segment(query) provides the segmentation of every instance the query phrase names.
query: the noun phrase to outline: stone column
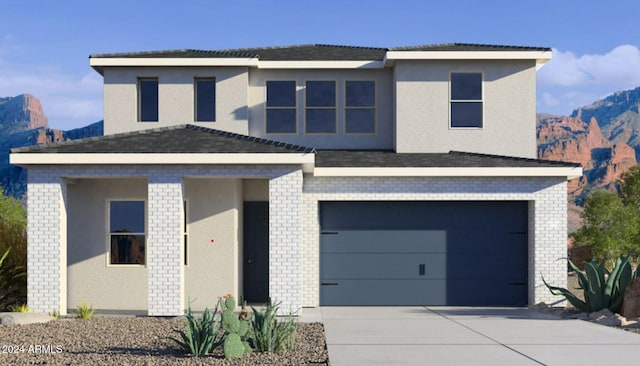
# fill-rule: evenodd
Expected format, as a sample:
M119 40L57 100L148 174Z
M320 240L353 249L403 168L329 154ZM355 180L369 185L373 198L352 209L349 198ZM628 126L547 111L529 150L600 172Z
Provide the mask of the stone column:
M148 178L147 229L147 254L148 284L148 316L173 316L182 315L184 307L183 294L184 285L183 270L183 237L182 233L183 201L183 189L182 180L180 176L160 171L152 173Z

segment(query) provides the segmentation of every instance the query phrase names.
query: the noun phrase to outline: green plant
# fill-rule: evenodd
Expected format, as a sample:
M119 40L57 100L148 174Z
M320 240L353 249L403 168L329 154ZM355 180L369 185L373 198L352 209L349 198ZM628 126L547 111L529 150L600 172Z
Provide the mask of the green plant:
M12 249L8 247L0 258L0 311L6 310L24 303L26 299L26 290L25 286L26 278L26 273L22 267L18 266L12 266L7 260Z
M92 317L94 315L95 311L92 306L88 305L86 302L82 302L82 304L76 307L76 317L79 318L84 319L88 319Z
M619 312L622 305L625 290L628 283L634 278L640 276L640 271L633 271L629 260L630 256L620 256L616 261L613 269L609 272L605 265L605 258L599 262L594 257L590 263L585 263L584 272L579 270L577 266L570 260L568 260L569 264L572 268L577 273L580 287L578 288L583 290L585 300L583 301L577 297L567 289L549 285L542 277L544 283L553 295L563 295L577 310L584 312L595 312L606 308L615 313Z
M54 310L49 312L49 315L55 318L56 319L58 319L60 316L60 312L56 310Z
M215 318L218 313L218 307L216 307L212 313L207 307L199 319L193 314L190 305L189 306L185 315L186 320L185 329L173 329L179 334L180 338L172 337L166 337L172 340L186 352L196 357L212 353L222 345L222 335L219 318Z
M284 322L279 322L277 318L280 303L273 304L270 298L262 311L252 308L254 315L251 322L252 328L252 339L254 348L260 352L277 352L284 349L294 349L297 332L297 325L291 312Z
M223 310L221 315L222 319L222 328L225 333L225 338L223 347L225 358L238 358L245 354L253 352L248 340L248 336L250 325L250 319L243 304L243 309L240 315L236 316L234 312L236 305L235 299L228 293L219 302Z
M10 311L13 312L27 313L29 311L28 306L27 304L21 304L19 305L14 305L10 307Z

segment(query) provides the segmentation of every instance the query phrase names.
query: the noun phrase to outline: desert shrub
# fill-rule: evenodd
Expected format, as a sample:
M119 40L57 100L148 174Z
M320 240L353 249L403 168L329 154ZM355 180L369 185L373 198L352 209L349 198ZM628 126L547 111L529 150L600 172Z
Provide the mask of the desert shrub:
M249 343L250 333L249 331L251 318L249 313L245 309L243 303L243 309L239 315L235 315L236 302L234 298L231 294L226 294L219 302L222 312L221 318L222 318L221 326L224 332L224 336L223 349L225 358L238 358L244 355L252 352L252 348Z
M95 311L92 306L87 304L86 302L82 302L82 304L76 307L76 317L82 319L87 319L92 318L95 312Z
M615 313L619 313L622 305L625 290L628 283L634 278L640 276L640 270L633 271L628 255L618 257L612 271L607 270L604 258L600 262L595 258L589 263L585 263L583 272L570 260L568 260L570 266L574 269L578 276L579 284L579 288L583 290L585 301L581 300L567 289L549 285L543 278L543 281L552 294L564 296L577 310L584 312L595 312L606 308Z
M199 319L194 315L190 306L185 315L186 322L183 329L173 329L178 333L179 337L166 337L175 342L184 352L196 357L212 353L223 344L222 333L220 323L220 318L217 316L218 312L218 307L216 307L212 313L207 307Z
M258 310L252 307L253 315L251 322L252 328L252 338L253 348L259 352L277 352L281 350L295 348L295 342L297 334L297 325L291 312L284 321L278 321L277 316L280 303L273 304L270 298L264 310Z
M26 288L27 280L26 276L27 264L27 241L26 230L27 222L26 213L20 202L13 198L0 194L0 253L4 259L0 268L0 311L6 311L12 306L23 304L26 302ZM0 186L0 193L2 193L2 189Z

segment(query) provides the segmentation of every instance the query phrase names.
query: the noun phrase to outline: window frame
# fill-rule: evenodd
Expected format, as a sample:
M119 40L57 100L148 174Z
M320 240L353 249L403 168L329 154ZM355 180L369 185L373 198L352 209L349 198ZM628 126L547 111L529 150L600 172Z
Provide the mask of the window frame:
M139 123L150 123L159 122L159 108L160 90L159 85L160 85L158 77L137 77L137 119ZM156 120L143 120L143 115L142 110L143 106L142 89L142 82L147 81L156 81Z
M106 215L105 219L106 223L106 267L123 267L127 268L134 267L146 267L148 259L147 256L148 248L147 244L148 228L148 214L147 199L118 198L106 199ZM113 235L123 234L121 233L111 233L111 202L143 202L144 206L144 233L127 233L131 235L144 235L144 264L134 263L111 263L111 246L112 242L111 239Z
M194 83L193 81L194 91L194 122L201 122L205 123L210 122L216 122L217 106L216 104L217 100L217 86L215 77L194 77ZM198 81L208 81L213 83L213 102L212 106L213 110L213 119L209 120L202 120L198 119Z
M273 80L265 80L264 93L264 133L267 135L298 135L298 120L299 122L298 109L299 100L298 93L299 89L298 84L296 80L286 79L277 79ZM292 82L294 85L294 94L295 100L293 106L268 106L267 102L268 100L268 82ZM268 110L293 110L295 115L294 132L269 132L268 125L268 120L267 115Z
M333 136L338 134L338 81L335 79L309 79L304 81L304 117L304 135L319 136ZM332 107L313 106L309 107L307 105L307 82L334 82L334 99ZM333 110L335 119L334 128L334 132L307 132L307 110Z
M484 109L485 103L485 98L484 94L485 90L485 80L483 71L472 70L449 71L449 91L448 95L449 99L448 107L449 121L449 129L460 130L460 129L473 130L480 130L485 128L485 113ZM453 99L452 97L453 91L452 74L480 74L481 99ZM452 106L456 103L481 103L481 126L452 126Z
M344 82L343 113L343 135L376 135L377 133L378 92L377 80L373 79L345 79ZM374 101L373 106L347 106L347 82L373 82L374 88ZM373 127L373 132L347 132L347 110L373 110L374 114Z

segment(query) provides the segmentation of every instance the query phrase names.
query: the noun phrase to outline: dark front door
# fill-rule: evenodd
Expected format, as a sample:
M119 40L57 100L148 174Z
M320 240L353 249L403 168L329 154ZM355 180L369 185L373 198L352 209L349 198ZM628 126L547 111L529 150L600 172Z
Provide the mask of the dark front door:
M320 272L321 278L320 305L451 305L474 306L522 306L527 304L527 202L399 202L321 202L320 207L321 236Z
M243 253L244 262L243 269L243 277L244 299L248 302L267 302L269 294L268 292L269 280L269 213L268 202L250 202L246 201L243 207L243 236L244 240Z

